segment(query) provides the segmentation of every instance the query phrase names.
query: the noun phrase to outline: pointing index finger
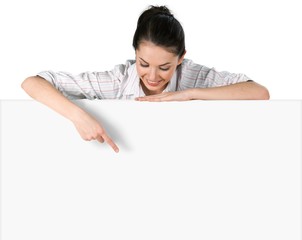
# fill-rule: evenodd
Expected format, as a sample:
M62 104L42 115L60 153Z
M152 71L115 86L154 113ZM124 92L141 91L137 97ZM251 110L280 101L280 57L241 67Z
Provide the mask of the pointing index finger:
M110 137L105 134L102 136L106 143L110 145L115 152L117 153L119 152L119 148L118 147L113 141Z

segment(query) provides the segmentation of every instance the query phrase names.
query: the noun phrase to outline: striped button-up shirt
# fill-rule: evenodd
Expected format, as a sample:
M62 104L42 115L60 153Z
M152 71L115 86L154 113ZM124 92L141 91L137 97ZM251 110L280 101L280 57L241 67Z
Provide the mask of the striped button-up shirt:
M129 60L124 64L116 65L113 70L100 72L86 72L75 75L65 72L42 71L38 75L48 81L68 98L71 99L81 99L85 98L90 99L133 99L140 96L145 96L140 83L140 79L137 72L135 62L134 60ZM197 64L190 60L184 59L181 65L177 69L163 92L179 91L191 88L204 88L224 86L246 81L250 80L247 76L241 73L237 74L224 71L218 71L214 68L209 68L205 66Z

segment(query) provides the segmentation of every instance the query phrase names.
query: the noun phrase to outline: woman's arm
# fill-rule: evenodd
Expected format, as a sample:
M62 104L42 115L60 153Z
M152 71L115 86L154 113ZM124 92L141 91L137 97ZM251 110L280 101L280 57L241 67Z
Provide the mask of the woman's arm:
M100 143L105 141L112 147L115 152L119 151L118 147L106 133L102 126L91 116L75 104L69 100L62 94L50 83L41 77L37 76L33 76L24 80L21 86L32 98L44 104L63 116L71 121L75 126L81 136L85 140L98 140Z
M191 100L267 100L270 98L268 90L263 86L255 82L251 81L247 81L225 86L209 88L201 88L189 89L189 95Z
M270 98L269 93L267 89L261 85L257 83L252 81L242 82L230 85L218 87L206 88L193 88L175 92L168 92L160 94L149 96L136 98L136 100L141 101L176 101L199 100L267 100Z

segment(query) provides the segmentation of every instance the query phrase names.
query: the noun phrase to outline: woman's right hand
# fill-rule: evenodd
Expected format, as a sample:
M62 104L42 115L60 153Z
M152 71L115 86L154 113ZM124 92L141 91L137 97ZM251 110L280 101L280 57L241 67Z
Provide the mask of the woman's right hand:
M72 120L77 130L83 139L87 141L96 140L100 142L101 143L105 142L110 145L115 152L119 152L119 148L107 134L103 127L102 127L100 123L87 113L83 111L83 112L76 117L76 119Z
M107 134L102 126L91 116L79 107L70 101L49 82L42 78L38 76L34 76L26 78L22 84L22 88L34 99L44 104L63 116L73 122L76 128L84 140L97 140L102 143L105 141L107 143L112 147L115 152L119 152L119 148L117 146Z

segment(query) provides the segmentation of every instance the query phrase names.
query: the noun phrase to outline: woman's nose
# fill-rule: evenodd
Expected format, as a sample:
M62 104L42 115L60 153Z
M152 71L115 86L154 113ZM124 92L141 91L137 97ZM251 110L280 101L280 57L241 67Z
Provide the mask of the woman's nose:
M155 80L156 80L156 73L157 75L156 69L150 69L148 73L148 80L152 80L150 81Z

